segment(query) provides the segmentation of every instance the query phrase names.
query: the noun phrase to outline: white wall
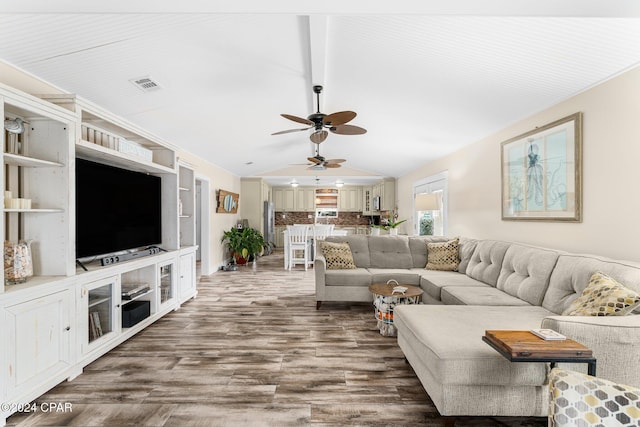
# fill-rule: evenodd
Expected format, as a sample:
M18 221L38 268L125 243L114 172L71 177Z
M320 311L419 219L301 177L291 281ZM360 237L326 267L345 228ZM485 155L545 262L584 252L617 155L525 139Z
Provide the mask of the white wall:
M183 160L194 166L195 174L208 177L210 185L210 203L209 210L211 214L210 231L210 266L214 270L225 264L225 253L220 242L224 231L228 230L235 226L240 216L240 211L236 214L220 213L216 213L217 207L217 192L221 189L236 193L240 193L241 185L240 177L234 175L229 172L190 153L185 151L178 151L177 155Z
M616 258L640 261L640 228L638 224L640 216L640 105L640 66L519 122L457 152L426 165L398 179L398 202L400 217L412 218L412 186L418 180L448 169L449 173L449 235L516 241L575 252L593 253ZM583 221L579 223L501 221L501 185L500 142L579 111L583 111ZM403 232L410 232L412 225L408 223Z

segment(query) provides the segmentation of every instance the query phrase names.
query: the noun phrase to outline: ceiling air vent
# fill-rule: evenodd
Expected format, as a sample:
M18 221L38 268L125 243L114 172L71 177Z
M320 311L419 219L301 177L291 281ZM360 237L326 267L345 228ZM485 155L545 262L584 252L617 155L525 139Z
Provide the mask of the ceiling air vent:
M144 92L150 92L158 90L162 88L159 83L158 83L148 76L142 77L129 80L137 87Z

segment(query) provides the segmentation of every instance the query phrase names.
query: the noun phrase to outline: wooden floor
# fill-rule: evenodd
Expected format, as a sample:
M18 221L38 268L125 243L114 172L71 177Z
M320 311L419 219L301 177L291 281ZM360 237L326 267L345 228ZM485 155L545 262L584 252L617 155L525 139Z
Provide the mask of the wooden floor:
M301 266L290 272L283 270L281 253L259 258L257 267L241 267L237 272L220 272L200 280L198 296L85 368L84 373L71 382L62 383L35 401L39 405L57 402L72 404L72 412L17 414L8 419L8 426L304 426L376 425L381 426L444 426L444 419L440 417L393 338L381 336L376 328L371 304L325 303L319 311L315 310L313 269L306 272ZM456 426L546 426L546 418L463 418L456 421Z

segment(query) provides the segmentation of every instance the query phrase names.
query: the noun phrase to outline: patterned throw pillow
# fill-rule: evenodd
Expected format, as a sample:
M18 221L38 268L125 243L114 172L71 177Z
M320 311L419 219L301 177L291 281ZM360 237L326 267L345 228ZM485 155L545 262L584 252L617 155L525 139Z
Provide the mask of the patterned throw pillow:
M616 316L626 315L630 313L640 305L640 294L632 290L627 288L609 276L601 272L595 272L591 277L588 285L580 296L563 313L563 315L578 316L605 316L609 315Z
M457 238L446 242L427 243L427 263L425 268L431 270L456 271L460 262L459 257L459 239Z
M321 249L326 261L326 270L345 269L355 269L357 268L354 262L350 247L347 242L335 243L334 242L318 241L319 247Z

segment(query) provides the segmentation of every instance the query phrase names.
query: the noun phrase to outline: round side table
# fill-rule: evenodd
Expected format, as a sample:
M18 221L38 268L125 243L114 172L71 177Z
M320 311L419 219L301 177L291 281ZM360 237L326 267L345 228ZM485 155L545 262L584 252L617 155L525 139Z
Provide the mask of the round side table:
M404 284L400 284L394 281L389 281L393 283L379 283L370 285L369 290L374 296L374 300L375 316L377 320L377 326L382 336L397 336L397 330L393 323L393 311L395 306L401 304L419 304L424 291L418 287ZM407 288L404 293L394 292L393 289L398 286L402 286Z

